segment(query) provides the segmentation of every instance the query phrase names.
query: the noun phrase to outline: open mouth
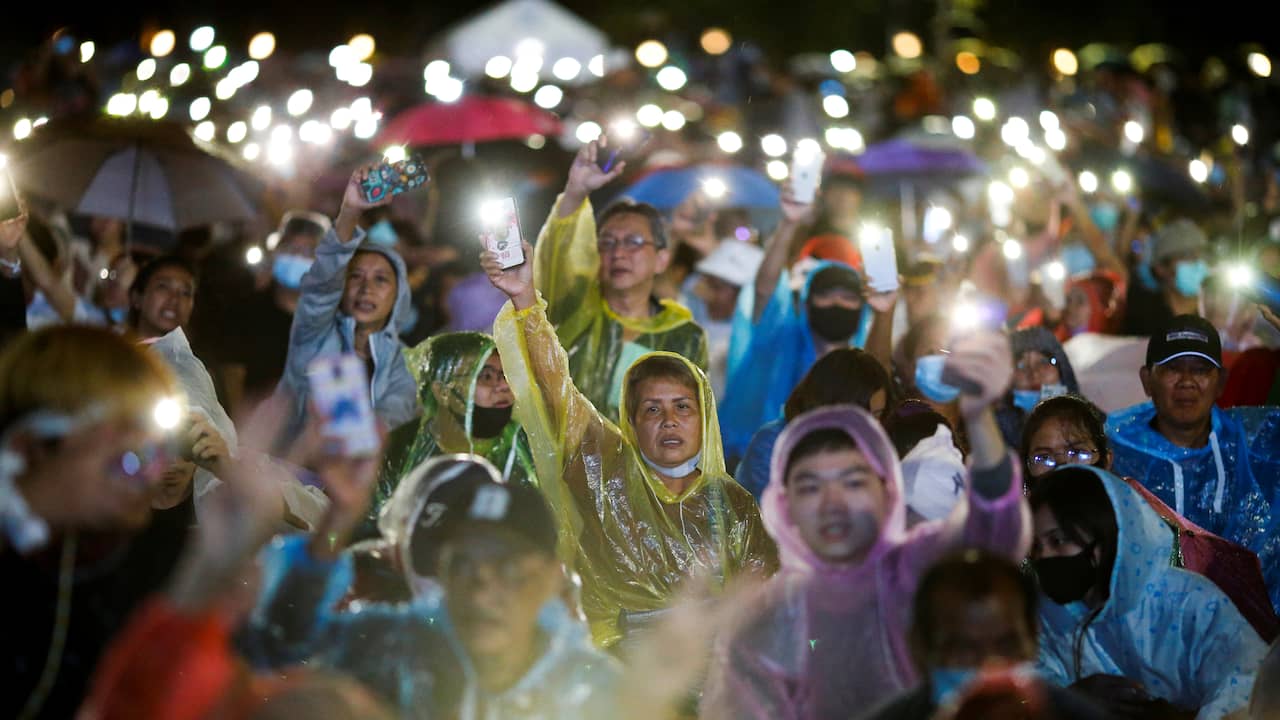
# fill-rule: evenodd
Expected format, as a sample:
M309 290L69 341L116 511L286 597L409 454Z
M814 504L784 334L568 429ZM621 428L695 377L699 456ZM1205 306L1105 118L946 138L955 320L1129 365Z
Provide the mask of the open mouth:
M363 313L371 313L376 311L377 307L375 303L364 301L356 301L353 306L356 311Z
M850 522L846 520L840 520L836 521L828 521L820 524L819 529L819 537L825 542L839 542L847 540L852 535L852 526Z
M664 437L659 439L660 446L665 447L673 447L671 448L679 447L684 445L684 440L678 437L670 436L668 437Z

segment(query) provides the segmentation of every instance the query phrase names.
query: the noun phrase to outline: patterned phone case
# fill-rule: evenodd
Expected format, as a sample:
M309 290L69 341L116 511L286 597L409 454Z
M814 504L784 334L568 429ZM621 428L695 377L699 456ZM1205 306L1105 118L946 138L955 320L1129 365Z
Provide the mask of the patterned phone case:
M428 179L428 170L418 157L410 157L397 163L380 163L371 170L368 176L361 184L366 199L370 202L378 202L388 195L393 196L424 185Z

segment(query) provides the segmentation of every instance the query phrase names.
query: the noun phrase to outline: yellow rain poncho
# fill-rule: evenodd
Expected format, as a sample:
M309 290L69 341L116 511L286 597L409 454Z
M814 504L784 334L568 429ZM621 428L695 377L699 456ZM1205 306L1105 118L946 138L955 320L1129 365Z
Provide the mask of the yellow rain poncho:
M597 229L591 204L587 200L571 217L559 218L559 199L539 235L535 252L534 273L535 287L548 302L547 314L568 354L570 372L581 392L611 420L617 422L622 374L641 353L649 351L669 351L685 357L704 370L708 364L708 351L705 333L694 321L688 309L672 300L659 301L660 309L648 318L625 318L613 313L602 296L598 275L600 260L597 248Z
M641 459L630 419L625 417L618 426L600 414L571 380L568 360L547 317L544 301L520 313L505 305L495 322L495 337L516 402L516 416L528 433L541 486L558 519L561 558L580 573L583 582L582 603L597 644L608 647L618 642L634 619L668 606L682 579L702 569L722 582L747 572L767 577L777 568L776 548L765 531L754 498L726 473L713 394L704 373L678 354L658 353L684 361L698 382L703 428L699 478L679 496L671 492Z

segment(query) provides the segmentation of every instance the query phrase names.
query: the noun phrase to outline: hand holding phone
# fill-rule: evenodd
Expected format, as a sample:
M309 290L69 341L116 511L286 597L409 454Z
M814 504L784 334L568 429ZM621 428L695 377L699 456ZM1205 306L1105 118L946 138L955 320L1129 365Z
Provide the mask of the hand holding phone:
M859 245L869 286L875 293L893 292L899 287L895 245L891 229L873 224L867 224L862 227L859 233Z
M793 156L790 172L791 182L790 186L792 198L797 202L805 204L813 204L821 181L822 168L825 162L825 154L818 148L798 148Z
M634 157L648 142L653 135L643 128L629 127L625 128L616 128L606 136L605 146L609 151L598 159L603 172L608 173L617 165L618 161Z
M415 188L425 185L429 178L428 166L416 156L410 156L398 162L389 162L385 160L374 165L361 183L361 190L367 202L376 203Z
M321 435L327 451L331 454L347 457L364 457L376 454L380 446L380 439L370 397L371 390L363 361L354 354L320 356L309 365L308 378L314 406L321 418Z
M522 264L526 261L522 248L523 239L515 199L510 196L499 200L487 202L482 206L482 219L484 230L482 236L485 249L496 255L502 271Z
M7 169L0 165L0 214L0 223L17 218L22 215L24 211L23 206L11 177Z

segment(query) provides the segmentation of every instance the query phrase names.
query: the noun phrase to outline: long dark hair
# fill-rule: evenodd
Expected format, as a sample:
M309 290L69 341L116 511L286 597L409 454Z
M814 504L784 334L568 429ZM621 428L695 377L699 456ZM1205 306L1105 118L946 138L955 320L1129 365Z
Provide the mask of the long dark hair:
M1109 597L1111 580L1117 556L1118 526L1114 507L1101 479L1094 471L1079 467L1070 467L1054 471L1037 480L1030 491L1029 502L1034 513L1044 506L1049 509L1065 538L1083 547L1095 542L1101 557L1096 570L1095 587L1100 590L1104 599ZM1076 675L1081 673L1081 648L1084 634L1106 603L1089 613L1074 642L1073 656Z
M810 410L829 405L840 404L852 404L869 410L871 398L882 389L886 394L886 409L894 407L893 389L888 374L881 364L870 354L858 348L838 348L827 353L817 360L793 390L784 406L784 418L789 421Z
M1031 457L1031 440L1044 424L1052 419L1058 419L1069 423L1082 430L1098 450L1099 456L1093 465L1100 467L1105 467L1110 454L1109 446L1105 428L1106 416L1098 407L1088 400L1077 395L1062 395L1039 402L1025 421L1020 444L1020 455L1028 470Z

